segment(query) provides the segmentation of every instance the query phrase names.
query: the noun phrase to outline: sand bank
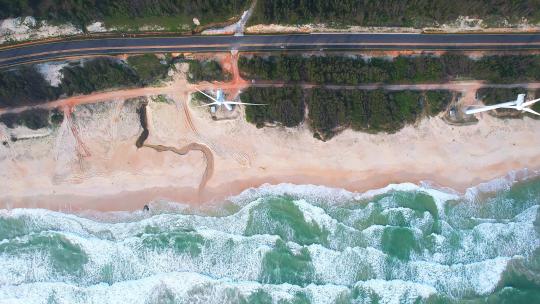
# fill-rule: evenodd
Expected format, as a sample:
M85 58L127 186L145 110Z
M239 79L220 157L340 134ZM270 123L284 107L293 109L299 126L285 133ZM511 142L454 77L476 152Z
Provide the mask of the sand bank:
M193 142L207 146L214 155L214 172L200 195L198 188L206 168L205 156L197 150L181 155L144 148L136 149L135 142L141 130L135 103L118 100L92 105L76 106L71 118L47 135L0 145L0 184L3 190L0 194L0 208L37 207L65 210L136 210L153 200L169 200L187 203L204 204L221 201L246 189L264 184L290 183L323 185L361 192L394 183L426 181L462 192L468 187L505 175L510 171L526 168L533 170L540 170L540 121L529 118L504 120L482 113L477 124L465 126L449 125L438 117L423 120L415 126L409 126L394 134L368 134L346 130L326 143L315 139L306 125L291 129L278 127L258 129L246 122L241 113L231 120L213 121L206 109L189 107L182 96L172 96L171 103L151 102L148 107L148 115L150 135L146 143L179 148ZM12 132L0 124L0 136L6 140L14 132L21 134L29 131L21 128Z

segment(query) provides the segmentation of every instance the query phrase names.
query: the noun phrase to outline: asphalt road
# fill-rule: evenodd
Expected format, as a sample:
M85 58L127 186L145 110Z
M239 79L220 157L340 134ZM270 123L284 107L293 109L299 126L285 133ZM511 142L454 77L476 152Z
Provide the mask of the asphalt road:
M356 34L347 33L343 34L267 35L227 36L150 37L142 38L108 38L45 43L4 48L0 49L0 68L21 64L80 56L101 55L110 55L128 53L159 52L204 52L237 50L243 51L320 50L459 50L523 50L540 49L540 34L368 34Z

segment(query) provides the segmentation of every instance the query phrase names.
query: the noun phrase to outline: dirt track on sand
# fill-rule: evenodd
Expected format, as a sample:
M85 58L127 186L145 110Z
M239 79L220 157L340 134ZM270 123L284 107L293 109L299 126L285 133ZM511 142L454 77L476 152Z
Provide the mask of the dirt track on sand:
M205 159L206 164L206 168L201 179L200 183L198 188L199 196L200 197L206 185L212 176L214 171L214 158L212 152L209 147L205 145L197 143L192 143L180 148L172 147L161 145L144 144L143 147L148 147L160 152L170 151L179 155L185 155L191 151L198 151L202 152Z

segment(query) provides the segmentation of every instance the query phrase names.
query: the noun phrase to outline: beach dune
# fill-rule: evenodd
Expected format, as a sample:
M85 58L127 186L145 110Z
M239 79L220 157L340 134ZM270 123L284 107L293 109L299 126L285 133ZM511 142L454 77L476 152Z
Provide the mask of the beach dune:
M206 157L199 151L189 151L185 156L166 151L159 152L147 147L138 148L134 145L142 130L137 112L138 102L117 99L97 104L88 104L75 107L70 119L65 119L61 126L36 136L0 145L0 182L4 190L0 194L0 208L40 207L58 210L138 210L150 201L163 200L197 204L219 202L248 188L270 183L314 184L360 191L383 187L391 183L414 182L428 182L437 187L446 187L461 192L470 186L502 176L512 171L526 169L530 172L540 169L540 121L529 118L502 120L486 113L479 115L479 123L463 126L450 125L439 117L427 118L394 134L370 134L346 130L326 142L314 138L307 124L293 129L280 127L258 129L245 121L241 110L234 119L214 121L206 109L189 107L189 103L180 96L170 96L172 103L150 102L147 107L149 136L145 143L173 147L179 149L191 143L207 146L213 154L213 170L202 192L198 189L207 167ZM33 132L21 127L12 131L0 124L0 135L7 139L15 132L20 138Z

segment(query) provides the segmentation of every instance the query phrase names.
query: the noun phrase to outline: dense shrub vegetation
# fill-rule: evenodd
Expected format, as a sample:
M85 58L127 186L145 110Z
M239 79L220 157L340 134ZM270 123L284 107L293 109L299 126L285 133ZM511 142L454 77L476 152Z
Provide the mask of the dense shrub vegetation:
M246 120L257 125L258 127L262 127L266 123L280 123L287 127L293 127L298 125L304 120L304 109L303 92L299 87L285 88L255 88L251 87L241 94L241 99L243 102L254 103L262 103L266 106L250 106L246 107Z
M39 72L33 67L22 67L21 69L10 71L4 71L0 72L0 107L11 107L29 105L56 99L59 95L59 90L49 85L49 84Z
M146 55L130 56L126 62L135 70L139 77L139 82L145 85L151 84L159 80L164 79L167 75L169 65L166 59L160 60L156 55L152 54L144 54Z
M490 82L497 83L505 83L521 81L536 81L540 80L540 55L519 56L517 55L510 56L489 56L483 57L473 64L473 76L477 79L484 79Z
M93 21L109 18L122 18L129 19L147 17L163 17L170 16L177 17L187 20L196 17L206 20L223 21L232 16L241 14L242 10L249 4L249 0L222 0L202 1L180 0L58 0L0 0L0 19L23 16L32 16L57 22L71 22L77 25L84 26Z
M416 91L399 91L395 92L379 90L334 90L319 88L312 90L306 99L308 104L310 125L321 139L328 138L334 135L337 129L350 126L353 130L360 130L368 132L393 132L397 131L407 124L415 123L423 114L436 115L445 109L451 100L451 93L447 91L422 92Z
M514 22L525 18L534 22L540 19L537 0L516 0L512 1L490 0L449 1L439 0L406 0L402 1L384 0L344 0L338 1L316 0L259 0L250 23L278 23L291 24L320 22L353 25L376 26L421 26L452 21L461 16L471 16L484 18L487 23L500 23L504 18ZM57 22L70 22L83 26L93 21L114 18L126 20L152 17L159 23L159 18L174 17L185 22L197 16L205 23L213 21L223 21L234 15L239 15L252 2L248 0L208 0L204 1L182 0L34 0L0 0L0 19L23 16L32 16Z
M394 132L401 129L404 125L414 123L424 114L433 116L438 114L446 109L452 98L451 92L447 91L399 91L395 92L379 90L340 90L317 88L302 92L298 87L272 88L252 88L242 93L241 98L243 102L266 103L266 107L246 107L246 119L260 127L267 123L280 123L289 127L296 126L301 123L304 117L304 98L307 105L309 122L315 133L316 137L327 139L333 136L339 130L346 127L369 132Z
M267 24L274 23L288 24L309 23L334 23L340 25L387 26L422 26L453 21L460 16L467 16L484 18L487 23L497 23L505 19L512 21L517 21L524 18L534 21L540 20L539 4L537 0L519 0L511 1L489 0L459 0L455 1L435 0L404 0L400 1L388 0L342 0L338 1L318 0L259 0L252 18L251 23L263 23Z
M427 103L428 115L435 116L446 110L452 98L452 92L444 90L433 90L425 92Z
M230 74L223 71L221 65L217 61L211 60L206 61L190 60L189 63L188 79L190 82L211 81L224 81L230 79Z
M63 115L61 111L55 110L50 111L45 109L32 109L17 113L7 113L0 116L0 122L4 123L8 128L14 128L18 126L25 126L31 129L35 130L46 127L50 125L59 125L63 120Z
M140 79L136 73L126 65L111 59L99 58L84 63L84 65L65 66L62 70L64 76L60 85L62 92L68 95L81 94L88 94L95 91L102 90L113 87L133 86L139 83Z
M25 67L15 70L0 72L0 107L12 107L37 104L57 99L61 96L69 96L79 94L87 94L97 91L120 87L142 86L154 83L167 76L168 64L162 64L158 58L152 55L129 57L127 65L117 60L108 58L99 58L86 61L82 64L72 64L64 67L61 71L63 78L58 87L51 86L34 66L30 67Z
M295 55L288 56L284 55L264 57L256 56L249 58L244 56L240 58L239 65L242 75L248 79L267 80L275 80L287 82L301 82L355 85L365 83L406 83L439 82L458 79L479 79L497 83L521 81L535 81L540 80L540 55L532 55L485 56L478 60L474 60L464 55L455 53L447 53L439 57L427 55L417 56L400 56L388 61L382 58L373 58L366 60L362 58L338 56L313 56L307 57Z

